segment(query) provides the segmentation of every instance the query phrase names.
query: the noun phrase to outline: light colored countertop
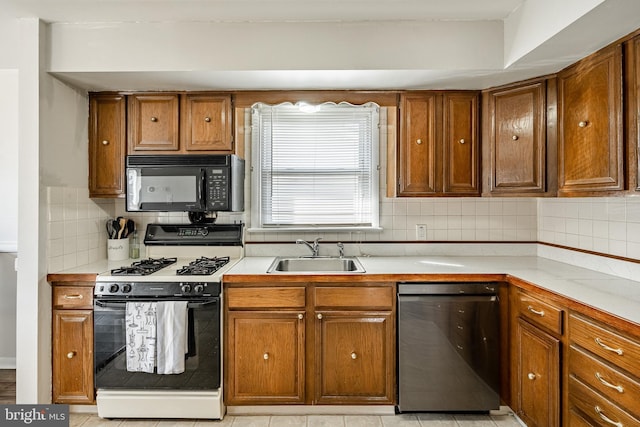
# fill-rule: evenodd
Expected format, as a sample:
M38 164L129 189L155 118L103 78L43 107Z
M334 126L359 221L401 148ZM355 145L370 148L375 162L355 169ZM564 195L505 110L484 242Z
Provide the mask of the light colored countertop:
M509 275L589 306L597 308L640 325L640 282L622 278L536 256L403 256L401 257L358 257L367 272L363 273L375 281L377 276L399 275L400 280L410 280L413 274L417 280L428 280L428 276L483 274ZM277 280L278 277L291 275L291 273L265 274L274 257L245 257L226 273L225 277L232 276L237 280L246 275L265 275L265 280ZM299 276L305 273L294 273Z

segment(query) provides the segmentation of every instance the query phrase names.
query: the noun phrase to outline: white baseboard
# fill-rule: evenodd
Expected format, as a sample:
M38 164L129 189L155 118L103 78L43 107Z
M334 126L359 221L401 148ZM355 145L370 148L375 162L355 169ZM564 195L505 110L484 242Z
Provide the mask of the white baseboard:
M0 357L0 369L16 369L16 358L14 357Z

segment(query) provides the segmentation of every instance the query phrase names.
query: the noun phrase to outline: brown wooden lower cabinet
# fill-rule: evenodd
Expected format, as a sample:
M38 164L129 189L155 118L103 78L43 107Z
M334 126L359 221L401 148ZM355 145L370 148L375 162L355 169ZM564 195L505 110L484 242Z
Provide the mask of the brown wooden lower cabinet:
M228 344L232 350L229 354L227 369L231 372L227 386L228 394L227 404L252 403L250 404L267 403L272 404L276 403L289 404L304 403L305 342L304 337L305 316L290 312L263 312L241 311L228 313Z
M312 283L295 284L287 283L266 283L261 286L249 283L225 284L225 331L225 405L306 404L395 404L395 286L390 283L371 283L337 286L333 283Z
M81 404L89 404L94 402L93 355L93 319L92 300L93 282L79 282L75 283L65 283L59 287L54 284L52 299L53 303L52 326L52 403Z
M393 358L389 357L389 346L393 347L394 337L392 328L393 320L390 313L344 312L318 312L316 316L315 352L316 362L316 402L329 404L337 402L370 403L380 402L389 404L393 402Z
M555 427L560 425L560 341L522 319L518 319L516 327L515 340L515 384L514 394L516 402L516 414L530 427Z

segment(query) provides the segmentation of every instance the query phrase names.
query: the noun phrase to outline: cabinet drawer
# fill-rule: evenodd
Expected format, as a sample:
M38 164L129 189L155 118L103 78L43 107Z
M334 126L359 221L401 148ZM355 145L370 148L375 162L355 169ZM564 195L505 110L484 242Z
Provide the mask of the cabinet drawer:
M53 308L63 308L92 309L93 305L92 298L94 289L91 287L58 286L53 288Z
M224 291L224 297L227 299L228 309L283 309L287 308L296 309L305 309L305 287L252 287L250 288L229 288Z
M548 303L521 292L519 292L517 298L518 309L521 317L525 318L531 322L544 328L556 334L561 335L563 331L562 324L563 310Z
M599 392L620 406L628 409L632 412L639 412L635 409L640 399L640 384L635 380L604 363L594 358L578 348L571 346L569 362L570 374L578 378L583 382Z
M570 377L569 384L569 405L578 409L586 414L600 425L603 426L619 425L624 426L636 426L640 425L640 421L588 387L574 377Z
M637 376L639 372L640 362L640 345L638 342L622 336L618 333L595 324L585 318L572 314L569 321L570 340L574 343L603 358Z
M319 287L315 288L315 308L329 307L336 308L360 308L391 310L393 306L394 298L394 292L392 286L376 286L374 287Z
M577 412L575 408L571 408L569 412L569 416L568 427L592 427L592 422L588 421L582 414Z

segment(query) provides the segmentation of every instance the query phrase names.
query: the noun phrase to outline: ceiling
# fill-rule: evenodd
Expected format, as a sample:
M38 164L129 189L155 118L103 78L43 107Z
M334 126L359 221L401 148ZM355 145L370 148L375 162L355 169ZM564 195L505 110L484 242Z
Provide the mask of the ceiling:
M279 68L280 62L264 60L269 66L228 69L214 67L186 69L167 68L160 70L151 68L91 69L49 69L60 79L85 90L241 90L316 89L480 89L554 72L637 28L640 0L573 0L577 5L589 4L584 15L557 27L547 39L537 41L530 51L506 67L499 63L490 67L449 66L395 67L395 63L367 69L345 66L335 58L335 50L328 49L325 54L328 66L323 69L287 67ZM365 23L369 26L392 22L408 26L412 23L447 25L462 22L496 23L507 30L507 25L519 25L523 10L548 11L553 7L564 8L552 0L0 0L0 17L35 17L54 25L68 26L81 24L132 25L142 26L151 24L192 23L214 26L227 24L256 26L277 24L280 28L292 23ZM502 59L507 44L494 43L483 47ZM542 17L541 24L552 26L563 19ZM529 37L530 27L512 33ZM424 43L438 44L439 40L432 38ZM177 58L180 50L167 52ZM398 37L398 47L402 49L402 39ZM147 58L152 59L154 54L147 52Z
M197 21L227 22L250 21L361 21L390 20L503 20L525 0L0 0L6 14L18 17L38 17L47 22L140 22Z

